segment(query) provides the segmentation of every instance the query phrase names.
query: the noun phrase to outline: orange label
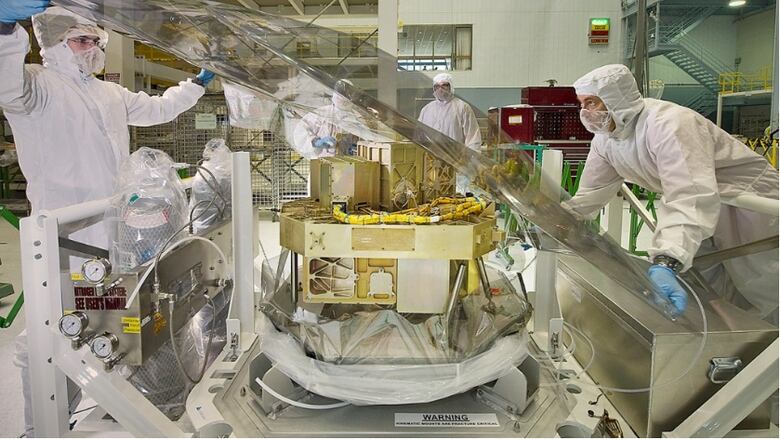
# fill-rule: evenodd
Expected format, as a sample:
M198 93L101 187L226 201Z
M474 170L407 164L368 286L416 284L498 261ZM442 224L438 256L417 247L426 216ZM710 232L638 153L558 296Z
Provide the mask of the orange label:
M160 312L156 312L153 317L153 330L155 334L159 334L162 329L164 329L167 323L167 321Z

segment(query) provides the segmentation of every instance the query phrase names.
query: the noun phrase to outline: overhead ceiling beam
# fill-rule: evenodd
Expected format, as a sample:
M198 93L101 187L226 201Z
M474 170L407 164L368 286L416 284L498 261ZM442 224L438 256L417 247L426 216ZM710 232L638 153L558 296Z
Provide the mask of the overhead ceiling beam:
M349 9L346 0L339 0L339 3L343 12L344 15L349 15Z
M296 11L299 15L304 15L304 6L301 0L288 0L290 4Z

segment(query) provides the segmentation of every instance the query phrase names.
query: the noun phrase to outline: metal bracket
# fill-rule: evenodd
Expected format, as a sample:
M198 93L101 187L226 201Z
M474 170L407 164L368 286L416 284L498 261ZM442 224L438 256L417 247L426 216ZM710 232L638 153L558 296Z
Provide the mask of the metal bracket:
M728 382L738 374L742 370L743 364L739 357L717 357L710 359L708 371L707 375L711 382L715 384L722 384Z
M89 258L97 257L107 259L109 258L109 254L108 250L97 247L62 237L58 237L58 240L60 248L66 249Z
M226 331L229 342L229 346L231 353L231 358L237 358L238 354L241 344L241 329L240 320L236 319L226 319Z
M533 358L527 357L525 361L505 375L501 377L492 385L484 385L477 387L475 395L476 399L486 405L504 414L515 422L521 422L521 417L535 397L539 384L539 365Z
M753 254L778 248L778 236L776 236L766 238L726 249L713 252L695 257L692 265L699 270L703 270L729 259Z
M549 320L548 335L548 351L552 359L553 358L557 358L559 355L559 349L563 344L562 334L563 328L563 318L553 318Z

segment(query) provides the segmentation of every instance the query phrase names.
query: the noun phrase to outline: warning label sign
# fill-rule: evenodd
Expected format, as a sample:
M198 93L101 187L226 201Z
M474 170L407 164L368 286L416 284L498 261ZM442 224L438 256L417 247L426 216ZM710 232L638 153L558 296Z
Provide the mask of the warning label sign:
M499 422L495 413L400 413L395 413L395 427L500 427Z
M141 332L140 318L136 317L122 317L121 319L123 327L123 333L132 333L137 334Z

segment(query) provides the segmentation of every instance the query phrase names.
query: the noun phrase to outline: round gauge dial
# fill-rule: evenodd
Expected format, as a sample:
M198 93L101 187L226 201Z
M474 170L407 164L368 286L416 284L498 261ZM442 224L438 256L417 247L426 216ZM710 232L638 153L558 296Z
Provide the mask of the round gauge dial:
M93 283L102 283L111 272L111 265L108 260L101 258L96 258L94 259L89 259L82 264L82 274L87 281Z
M88 324L88 319L86 314L79 311L78 311L62 316L59 322L59 329L62 334L68 337L77 337L83 334L84 331Z
M91 349L94 355L101 359L109 358L115 351L118 344L118 341L115 335L106 332L96 337L92 340Z

